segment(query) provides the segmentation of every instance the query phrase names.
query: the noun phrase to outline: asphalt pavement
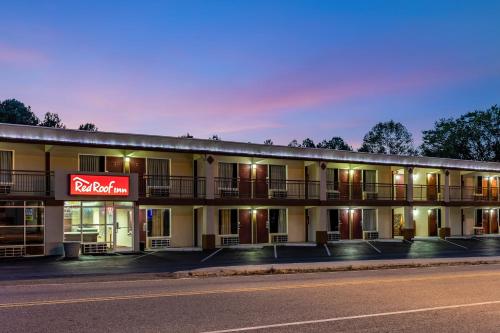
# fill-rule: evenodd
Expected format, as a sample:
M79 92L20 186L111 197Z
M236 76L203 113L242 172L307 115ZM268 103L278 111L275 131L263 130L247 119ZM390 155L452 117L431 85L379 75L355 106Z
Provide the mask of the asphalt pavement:
M13 284L0 286L0 320L3 332L240 332L339 332L496 332L500 331L500 270L498 264L470 266L282 275L248 276L213 278L129 280L91 282L68 280L40 284L23 281Z

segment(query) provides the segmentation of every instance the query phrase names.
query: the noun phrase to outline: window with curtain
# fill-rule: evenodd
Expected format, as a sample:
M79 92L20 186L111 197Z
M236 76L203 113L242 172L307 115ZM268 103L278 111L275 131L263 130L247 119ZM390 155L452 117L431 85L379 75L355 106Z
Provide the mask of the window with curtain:
M363 191L372 193L376 192L376 170L363 170Z
M270 189L277 190L286 190L286 166L282 165L269 165L269 185Z
M169 165L169 159L162 159L148 158L147 161L148 186L157 187L167 187L169 184L169 178L170 174Z
M366 231L376 231L377 229L376 214L376 210L374 209L364 209L363 212L363 216L362 220L363 230Z
M148 237L170 237L170 209L147 209L147 229Z
M91 155L80 155L79 158L79 169L80 171L89 172L104 172L105 170L105 157L103 156Z
M269 212L269 225L270 233L273 234L286 234L287 232L287 222L286 209L270 209Z
M13 152L11 151L0 151L0 183L4 184L8 184L12 183L13 158Z
M237 164L235 163L229 163L219 162L218 169L218 175L220 179L220 188L230 189L235 188L237 188Z
M327 191L337 191L338 189L339 176L338 169L328 168L327 167L326 171Z
M237 209L219 209L219 235L231 235L238 234L238 213Z
M339 230L339 210L337 209L331 209L327 211L328 225L327 224L328 231L333 232L338 232Z

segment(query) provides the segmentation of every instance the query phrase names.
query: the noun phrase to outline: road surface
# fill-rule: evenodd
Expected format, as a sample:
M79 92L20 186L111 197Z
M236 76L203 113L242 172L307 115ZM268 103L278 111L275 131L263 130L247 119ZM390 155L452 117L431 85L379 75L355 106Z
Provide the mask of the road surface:
M500 332L500 266L494 265L470 266L304 274L207 278L203 279L166 279L84 282L68 279L56 282L13 282L0 286L0 314L1 332L248 332L392 332L456 332L465 331Z

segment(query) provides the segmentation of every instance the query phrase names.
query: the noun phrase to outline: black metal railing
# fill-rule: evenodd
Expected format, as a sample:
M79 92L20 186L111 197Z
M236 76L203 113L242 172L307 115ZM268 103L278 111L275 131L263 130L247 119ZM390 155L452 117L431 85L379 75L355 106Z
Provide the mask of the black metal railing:
M7 195L22 195L45 196L51 196L53 193L54 174L51 172L19 170L0 170L0 195L4 196Z
M440 185L427 185L413 184L413 201L444 201L444 186Z
M495 202L500 202L499 189L496 187L487 187L465 186L450 186L450 201L472 201Z
M376 183L366 183L362 182L358 183L338 182L327 182L326 195L326 200L367 200L365 201L374 200L406 200L407 196L407 186L404 184Z
M143 197L168 198L183 198L187 199L194 198L204 198L206 193L205 178L199 177L170 176L162 175L144 175L140 183L139 194Z
M320 198L320 186L318 181L290 180L263 180L232 178L223 178L219 177L215 179L215 198L259 199L310 199L312 200Z

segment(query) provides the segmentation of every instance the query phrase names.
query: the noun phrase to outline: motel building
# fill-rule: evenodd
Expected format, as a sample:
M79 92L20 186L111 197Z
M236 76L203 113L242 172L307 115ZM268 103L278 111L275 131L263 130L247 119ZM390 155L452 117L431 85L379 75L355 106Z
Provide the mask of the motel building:
M318 149L299 148L173 137L84 131L0 124L0 256L25 256L58 255L63 254L63 242L80 242L83 253L154 251L174 249L206 249L274 244L295 244L377 240L459 237L499 237L499 193L500 163L374 154Z

